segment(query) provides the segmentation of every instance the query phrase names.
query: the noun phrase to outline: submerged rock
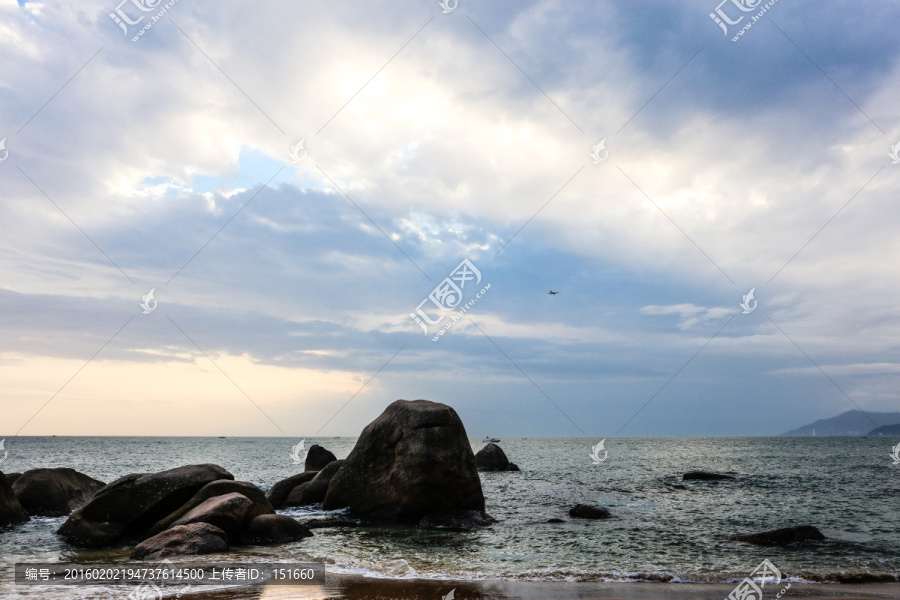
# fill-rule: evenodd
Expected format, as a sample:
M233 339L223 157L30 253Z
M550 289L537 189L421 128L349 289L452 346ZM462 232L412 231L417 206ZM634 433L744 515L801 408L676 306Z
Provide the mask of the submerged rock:
M452 511L444 513L431 513L422 518L418 523L419 527L433 529L445 529L459 531L467 531L482 527L496 523L496 519L492 518L483 511L468 510L470 511Z
M731 537L732 540L745 542L757 545L770 546L783 546L798 542L811 541L820 541L826 539L824 535L815 527L810 525L803 525L772 530L758 533L750 534L735 535Z
M565 520L558 518L551 518L547 520L547 523L557 524L566 522Z
M321 446L317 444L313 444L308 451L306 457L304 467L304 471L320 471L331 462L337 460L334 454Z
M19 524L29 521L30 518L28 514L18 501L5 475L0 470L0 527Z
M684 481L691 480L735 480L735 477L728 475L719 473L699 471L692 471L684 474L682 478Z
M185 466L156 473L127 475L103 487L83 506L70 515L57 532L69 544L84 547L99 547L111 544L124 538L137 537L189 500L193 495L210 482L223 479L233 480L233 476L221 467L209 464Z
M506 471L509 467L509 460L501 447L496 444L486 444L475 456L475 465L479 471Z
M105 484L71 468L41 468L27 471L15 479L12 488L20 504L31 516L46 516L55 517L67 515L84 505Z
M612 515L608 509L604 507L600 507L582 504L578 504L569 510L570 517L588 519L604 519L612 517Z
M224 531L207 523L194 523L174 527L145 540L135 547L131 555L132 560L157 560L176 555L197 555L226 552L229 548L227 537Z
M445 521L450 513L459 513L461 519L466 519L466 513L473 510L484 522L491 518L484 513L485 503L472 449L464 427L456 411L444 404L421 400L410 401L398 400L387 407L383 413L363 430L353 450L330 482L323 504L325 510L349 508L352 515L373 519L409 522L418 522L432 513Z

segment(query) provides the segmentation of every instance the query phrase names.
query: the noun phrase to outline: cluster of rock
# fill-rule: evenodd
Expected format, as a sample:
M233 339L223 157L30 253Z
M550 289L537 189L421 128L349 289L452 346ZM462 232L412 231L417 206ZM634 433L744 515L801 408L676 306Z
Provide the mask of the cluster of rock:
M87 503L73 512L57 532L66 542L79 547L97 547L140 541L131 557L138 559L158 559L178 554L201 554L226 551L231 543L252 544L272 544L298 540L313 534L308 529L290 517L277 515L262 491L252 483L235 481L233 475L218 465L204 464L185 466L156 473L127 475L101 488Z
M425 527L468 529L493 523L493 519L485 513L485 503L475 459L462 422L455 410L444 404L421 400L398 400L388 406L380 416L363 430L354 448L346 459L331 461L316 473L306 465L306 471L277 483L268 491L267 498L277 507L322 503L324 510L348 509L349 515L367 520L412 523Z

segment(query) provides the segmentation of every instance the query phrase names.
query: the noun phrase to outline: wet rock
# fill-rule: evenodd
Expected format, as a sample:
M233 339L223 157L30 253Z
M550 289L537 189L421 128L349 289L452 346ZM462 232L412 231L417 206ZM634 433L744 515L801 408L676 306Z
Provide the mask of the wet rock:
M795 543L809 541L820 541L826 538L816 527L809 525L802 525L772 530L758 533L737 535L730 537L736 541L741 541L757 545L768 546L783 546Z
M203 464L185 466L156 473L127 475L103 487L83 506L71 514L57 532L67 543L83 547L100 547L133 537L138 537L181 506L209 482L224 479L233 480L233 476L218 465Z
M16 479L11 487L23 508L32 516L46 516L55 517L67 515L84 505L105 484L73 469L67 468L41 468L27 471Z
M551 518L547 520L547 523L557 524L560 523L565 523L566 521L562 519L556 518Z
M282 506L301 506L322 503L328 490L330 482L334 476L342 466L344 462L343 460L337 460L331 462L310 481L299 485L290 491Z
M496 523L496 519L489 516L483 511L467 510L469 511L454 511L439 513L431 513L422 518L419 522L419 527L433 529L445 529L459 531L468 531Z
M31 519L28 514L18 501L5 475L0 471L0 528L26 522Z
M493 443L488 443L475 456L475 462L476 466L479 471L504 471L508 469L510 463L503 450L497 445Z
M304 471L320 471L331 462L337 460L334 454L321 446L317 444L313 444L308 451L306 457L304 467Z
M296 487L304 483L311 481L318 473L318 471L306 471L275 483L266 494L266 497L275 508L282 508L290 492Z
M591 505L582 504L578 504L569 510L569 517L587 519L603 519L610 518L612 515L608 509L604 507L599 507Z
M165 531L142 542L132 551L131 558L137 560L159 560L167 557L181 555L198 555L227 552L229 548L227 537L224 531L207 523L194 523L174 527Z
M305 526L289 516L276 514L264 514L256 517L249 521L238 538L241 544L263 545L278 544L293 542L313 535L311 531Z
M729 475L718 473L699 471L692 471L684 474L682 478L684 481L693 480L735 480L736 478Z
M349 508L352 515L371 519L416 522L433 513L437 515L470 511L478 513L482 521L493 520L484 513L484 497L471 446L464 427L456 411L444 404L421 400L410 401L398 400L393 403L374 421L363 430L354 448L330 483L322 506L327 510Z
M177 520L202 503L211 498L235 492L247 497L253 504L246 517L248 521L259 515L274 513L274 509L262 490L252 483L228 480L218 480L210 483L202 488L184 504L159 522L144 534L144 537L151 537L170 527Z
M210 498L189 511L183 516L174 522L170 528L185 525L197 523L207 523L216 527L225 532L229 539L234 539L241 529L246 518L253 506L253 502L240 493L234 492Z

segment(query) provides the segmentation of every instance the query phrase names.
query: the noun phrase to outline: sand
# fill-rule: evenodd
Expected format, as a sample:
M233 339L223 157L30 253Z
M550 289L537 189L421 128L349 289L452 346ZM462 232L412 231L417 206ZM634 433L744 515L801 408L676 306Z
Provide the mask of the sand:
M327 575L319 585L261 585L217 591L203 591L181 596L183 600L380 600L394 599L411 600L440 600L453 589L455 600L557 599L648 600L666 599L677 600L724 600L735 586L731 584L625 583L588 583L491 581L475 582L420 580L392 580L368 578L357 576ZM800 597L805 600L846 599L900 599L900 583L879 583L875 584L795 584L782 596L783 600ZM784 584L777 587L769 585L764 591L766 600L772 600Z

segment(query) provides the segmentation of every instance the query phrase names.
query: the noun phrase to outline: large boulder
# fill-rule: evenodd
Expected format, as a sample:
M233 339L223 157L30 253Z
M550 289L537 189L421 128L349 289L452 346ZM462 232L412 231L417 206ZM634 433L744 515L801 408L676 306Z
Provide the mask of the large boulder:
M809 525L803 525L778 529L752 534L739 535L731 536L733 540L740 541L763 546L784 546L795 543L809 541L820 541L826 538L816 527Z
M284 501L283 506L301 506L320 503L324 500L331 480L344 463L344 460L335 460L330 463L311 480L297 486L292 490Z
M428 515L438 513L445 519L449 514L471 511L484 515L485 501L471 446L464 427L457 413L449 406L424 400L407 401L397 400L363 430L354 448L330 483L323 504L325 510L348 508L352 514L370 519L417 522Z
M176 526L146 540L137 545L131 554L131 558L137 560L159 560L167 557L179 555L197 555L227 552L229 548L227 537L224 531L207 523L196 523Z
M737 478L729 475L719 473L700 471L691 471L683 474L683 481L692 480L707 480L711 481L718 480L733 480Z
M230 539L234 539L242 527L244 522L253 506L253 502L245 496L235 491L221 496L216 496L205 501L191 510L174 522L170 528L195 523L207 523L220 529L226 533Z
M101 488L88 503L71 514L57 532L69 544L84 547L99 547L111 544L124 538L137 537L185 503L204 486L213 481L224 479L233 480L233 476L218 465L203 464L186 466L150 474L133 474L127 475Z
M475 462L476 466L479 471L506 471L509 467L510 463L503 450L497 445L493 443L488 443L475 456Z
M275 508L282 508L286 499L292 490L297 486L312 480L318 473L318 471L307 471L276 482L266 493L266 497Z
M15 495L5 475L0 471L0 528L26 522L30 520L29 515L20 504Z
M22 506L30 515L55 517L67 515L84 505L105 483L92 478L71 468L41 468L27 471L15 479L12 488Z
M569 512L570 517L588 519L603 519L610 518L613 516L608 509L604 507L599 507L591 505L581 504L576 504Z
M241 532L239 538L240 544L253 545L281 544L296 541L313 535L309 528L289 516L276 514L264 514L256 517L249 521Z
M331 452L317 444L313 444L308 451L306 457L304 467L304 471L320 471L331 462L337 460L336 456Z
M151 537L170 527L173 523L204 502L212 498L235 492L247 497L253 504L245 519L249 520L260 515L274 513L274 509L262 490L252 483L228 480L216 480L203 487L185 503L166 517L157 522L154 526L145 533L143 537Z

